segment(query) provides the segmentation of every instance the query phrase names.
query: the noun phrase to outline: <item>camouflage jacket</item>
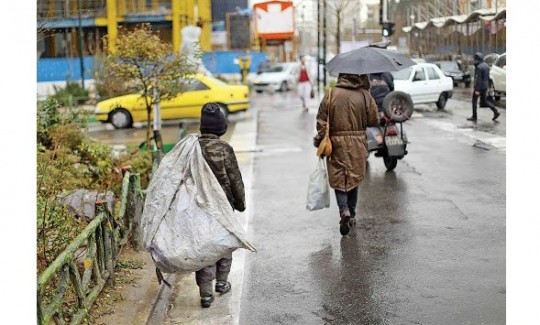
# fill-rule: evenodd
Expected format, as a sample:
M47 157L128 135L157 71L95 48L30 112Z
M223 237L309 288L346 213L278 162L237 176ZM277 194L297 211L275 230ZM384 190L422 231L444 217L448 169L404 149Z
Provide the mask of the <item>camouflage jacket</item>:
M202 134L199 138L199 142L201 147L203 156L213 172L224 191L233 208L239 211L245 211L245 198L244 185L233 148L226 142L222 140L217 136L212 134Z

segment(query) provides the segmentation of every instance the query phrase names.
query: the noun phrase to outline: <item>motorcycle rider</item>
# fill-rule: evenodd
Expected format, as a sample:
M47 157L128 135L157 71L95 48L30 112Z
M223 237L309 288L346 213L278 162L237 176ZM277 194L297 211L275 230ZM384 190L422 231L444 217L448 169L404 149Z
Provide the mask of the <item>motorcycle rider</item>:
M394 79L391 73L387 72L383 72L377 73L370 74L370 80L371 88L370 92L376 103L378 108L379 116L380 114L381 125L384 125L386 118L383 112L383 101L387 94L394 90Z

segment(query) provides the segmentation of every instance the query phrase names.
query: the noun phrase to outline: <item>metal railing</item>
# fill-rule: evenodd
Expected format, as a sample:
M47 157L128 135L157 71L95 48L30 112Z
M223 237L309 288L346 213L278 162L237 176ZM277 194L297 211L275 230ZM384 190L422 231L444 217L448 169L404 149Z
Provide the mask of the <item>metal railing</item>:
M140 176L126 170L123 178L121 207L119 217L117 221L106 207L106 201L96 201L96 216L87 226L51 264L38 276L37 297L37 310L38 324L46 325L53 321L57 324L79 324L88 314L91 307L106 283L114 284L114 271L119 253L127 242L131 232L135 230L142 214L143 196L140 185ZM77 256L84 252L84 259L81 264ZM73 304L67 309L68 303Z

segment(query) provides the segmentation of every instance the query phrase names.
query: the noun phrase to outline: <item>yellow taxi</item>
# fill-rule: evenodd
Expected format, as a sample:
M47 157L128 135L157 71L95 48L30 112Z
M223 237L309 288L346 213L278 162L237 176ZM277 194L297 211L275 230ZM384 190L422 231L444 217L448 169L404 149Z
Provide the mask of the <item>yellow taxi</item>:
M230 85L222 81L212 77L200 74L197 74L185 80L186 84L186 90L172 99L161 102L161 116L163 120L187 118L199 118L201 115L201 110L204 104L212 102L218 103L222 106L224 114L235 113L249 109L249 90L247 86L243 85ZM108 99L98 103L95 112L96 118L103 122L109 122L116 128L127 128L132 126L133 122L143 122L147 120L147 116L146 107L143 99L140 94L129 94Z

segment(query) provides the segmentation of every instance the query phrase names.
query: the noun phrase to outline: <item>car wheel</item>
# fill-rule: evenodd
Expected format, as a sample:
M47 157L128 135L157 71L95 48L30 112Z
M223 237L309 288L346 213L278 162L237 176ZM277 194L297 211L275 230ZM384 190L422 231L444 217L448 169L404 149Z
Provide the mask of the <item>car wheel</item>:
M384 156L383 159L385 166L387 169L387 171L391 171L395 169L397 165L398 159L399 158L395 157Z
M466 81L464 84L465 88L469 88L471 85L471 81Z
M261 93L264 91L262 90L257 89L256 91L255 89L256 93Z
M286 92L288 89L287 82L285 81L283 81L280 86L280 91L282 92Z
M396 122L404 122L410 118L414 111L414 106L410 95L404 92L400 91L392 91L386 95L383 101L383 111L386 117Z
M444 109L446 105L447 101L447 95L445 93L441 93L437 102L436 103L437 108L440 109Z
M109 115L109 120L112 125L117 129L121 129L131 127L133 122L131 114L126 109L122 108L117 108L110 112Z

